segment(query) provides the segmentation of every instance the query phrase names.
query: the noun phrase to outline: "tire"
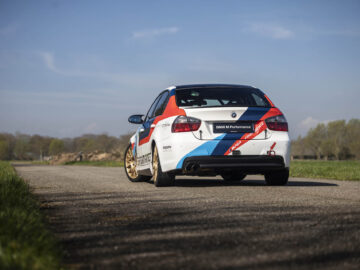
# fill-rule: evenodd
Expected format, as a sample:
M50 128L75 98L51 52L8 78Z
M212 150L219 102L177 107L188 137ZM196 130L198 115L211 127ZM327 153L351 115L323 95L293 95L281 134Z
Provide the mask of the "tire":
M246 176L247 175L242 173L236 172L231 172L227 173L222 173L221 176L225 181L239 181L243 180Z
M289 169L284 169L284 170L276 172L265 174L265 180L268 185L277 186L285 185L288 183L289 173Z
M131 145L129 145L126 150L125 152L124 159L124 166L125 172L128 178L131 182L138 182L147 181L151 179L151 177L149 176L138 175L136 168L136 163L132 152Z
M153 173L153 177L154 183L156 187L173 186L175 183L175 176L169 173L164 173L162 170L159 157L158 152L156 145L155 145L153 149L152 162Z

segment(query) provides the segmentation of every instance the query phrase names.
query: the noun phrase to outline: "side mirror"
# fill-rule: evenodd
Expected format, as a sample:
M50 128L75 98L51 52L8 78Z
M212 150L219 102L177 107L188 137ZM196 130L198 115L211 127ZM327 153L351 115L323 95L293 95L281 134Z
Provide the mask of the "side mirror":
M143 117L145 115L136 114L138 115L131 115L128 119L129 122L135 124L142 124L144 122Z

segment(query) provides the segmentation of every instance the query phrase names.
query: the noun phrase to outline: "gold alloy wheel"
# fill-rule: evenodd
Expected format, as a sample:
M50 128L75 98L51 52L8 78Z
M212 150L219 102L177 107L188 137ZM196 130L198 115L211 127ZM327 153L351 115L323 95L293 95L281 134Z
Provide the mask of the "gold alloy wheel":
M154 183L156 183L158 174L158 154L156 146L154 148L152 164L153 170L153 177Z
M129 177L133 179L137 178L138 174L136 169L136 165L134 157L132 151L131 147L129 147L127 152L126 155L125 164L127 173Z

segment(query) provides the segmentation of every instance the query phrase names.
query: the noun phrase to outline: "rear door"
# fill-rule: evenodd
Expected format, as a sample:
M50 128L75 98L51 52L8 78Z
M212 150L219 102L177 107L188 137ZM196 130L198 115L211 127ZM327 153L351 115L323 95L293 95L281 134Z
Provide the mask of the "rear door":
M140 168L140 169L150 163L151 157L149 153L149 151L145 151L150 147L148 146L150 139L151 133L151 129L155 127L151 125L153 125L154 119L154 114L156 106L158 103L161 97L161 95L159 95L152 104L146 116L143 124L139 131L139 142L137 154L137 164Z
M152 133L156 126L156 118L162 114L166 106L169 95L169 91L164 91L159 95L150 108L144 122L143 127L140 134L139 149L142 159L141 166L145 166L149 164L151 160L151 137Z

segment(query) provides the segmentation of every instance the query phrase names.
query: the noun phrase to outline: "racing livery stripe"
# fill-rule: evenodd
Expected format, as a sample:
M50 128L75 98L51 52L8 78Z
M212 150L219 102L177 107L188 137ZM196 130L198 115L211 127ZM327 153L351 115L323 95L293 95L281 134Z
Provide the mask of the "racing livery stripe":
M264 94L264 96L270 104L272 106L270 107L275 107L274 103L270 100L268 96Z
M226 155L226 154L229 150L235 143L243 138L248 133L239 133L241 134L237 134L237 138L233 138L235 134L226 134L224 137L215 148L211 154L212 155ZM249 107L241 116L237 121L256 121L260 120L263 116L267 114L270 109L270 108Z
M181 158L176 167L177 169L181 169L185 158L192 156L207 156L214 151L218 144L225 135L226 134L219 135L216 139L208 141L202 144Z
M271 108L266 114L261 117L259 121L255 124L255 132L253 133L246 133L238 140L234 142L224 154L225 155L229 155L232 151L237 149L241 146L243 145L250 140L254 138L264 131L267 127L265 122L264 120L270 117L276 116L282 114L280 110L276 108Z
M180 108L176 105L175 95L175 91L171 89L169 100L167 105L162 115L156 117L152 120L151 121L147 121L144 125L145 130L149 130L147 135L145 131L144 138L142 135L140 138L139 145L149 142L150 139L153 131L156 127L151 128L151 125L155 125L160 121L173 116L183 115L186 116L186 114L184 110Z

